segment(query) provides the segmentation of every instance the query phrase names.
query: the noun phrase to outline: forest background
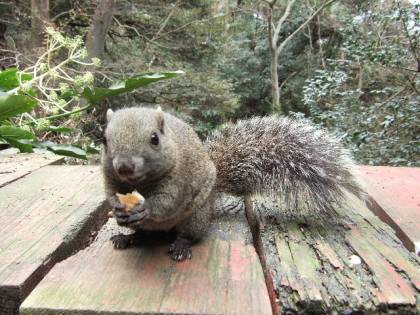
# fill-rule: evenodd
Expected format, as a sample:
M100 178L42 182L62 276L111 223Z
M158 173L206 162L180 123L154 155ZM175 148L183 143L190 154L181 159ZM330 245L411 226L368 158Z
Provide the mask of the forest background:
M23 151L31 151L33 147L46 146L57 153L80 158L95 157L100 146L107 108L159 105L190 123L203 139L215 128L224 123L257 115L277 114L305 118L328 129L342 139L360 164L420 166L420 90L419 83L420 61L420 1L397 0L273 0L269 1L229 0L212 1L208 0L138 1L118 0L56 0L0 1L0 141L0 147L14 146ZM7 114L5 108L18 101L25 100L27 106L19 111ZM138 73L165 73L148 81ZM99 98L96 90L113 97ZM170 79L149 85L153 80ZM185 74L170 72L181 69Z

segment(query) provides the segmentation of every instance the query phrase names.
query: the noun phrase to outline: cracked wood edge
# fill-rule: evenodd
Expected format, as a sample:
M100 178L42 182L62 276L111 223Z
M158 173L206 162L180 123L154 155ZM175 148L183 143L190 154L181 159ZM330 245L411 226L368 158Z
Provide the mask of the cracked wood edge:
M322 313L329 312L382 311L415 313L418 306L419 272L420 263L417 257L405 249L389 227L382 222L357 199L349 197L347 206L340 210L338 214L325 216L315 213L308 214L290 213L272 206L257 205L262 226L261 235L268 268L272 274L280 305L283 311L300 312L308 311ZM362 260L361 265L352 265L349 261L350 255L358 255Z

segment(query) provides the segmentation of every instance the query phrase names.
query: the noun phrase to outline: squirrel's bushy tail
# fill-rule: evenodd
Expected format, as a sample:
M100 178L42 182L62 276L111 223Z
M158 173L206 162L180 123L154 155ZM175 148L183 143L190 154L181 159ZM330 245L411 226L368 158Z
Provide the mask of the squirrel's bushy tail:
M209 155L216 165L217 173L216 187L218 191L240 196L269 193L281 197L289 208L317 208L323 210L330 210L335 203L342 200L344 189L362 198L366 196L353 175L353 162L348 152L337 139L315 126L303 120L292 119L284 117L271 116L240 121L236 124L229 124L216 131L207 141Z

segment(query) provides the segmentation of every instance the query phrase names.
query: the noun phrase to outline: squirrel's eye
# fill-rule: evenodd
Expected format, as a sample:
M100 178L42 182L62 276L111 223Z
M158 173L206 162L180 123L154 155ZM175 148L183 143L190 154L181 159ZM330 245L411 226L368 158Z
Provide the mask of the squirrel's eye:
M151 141L151 144L156 146L157 145L159 144L159 135L158 137L157 133L152 133L150 143Z

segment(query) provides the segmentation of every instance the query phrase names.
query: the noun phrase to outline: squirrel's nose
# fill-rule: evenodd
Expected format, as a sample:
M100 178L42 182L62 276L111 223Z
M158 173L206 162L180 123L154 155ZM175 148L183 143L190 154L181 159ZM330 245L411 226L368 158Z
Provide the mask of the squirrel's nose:
M134 173L134 164L128 161L121 161L118 166L117 171L119 174L124 176L131 175Z

